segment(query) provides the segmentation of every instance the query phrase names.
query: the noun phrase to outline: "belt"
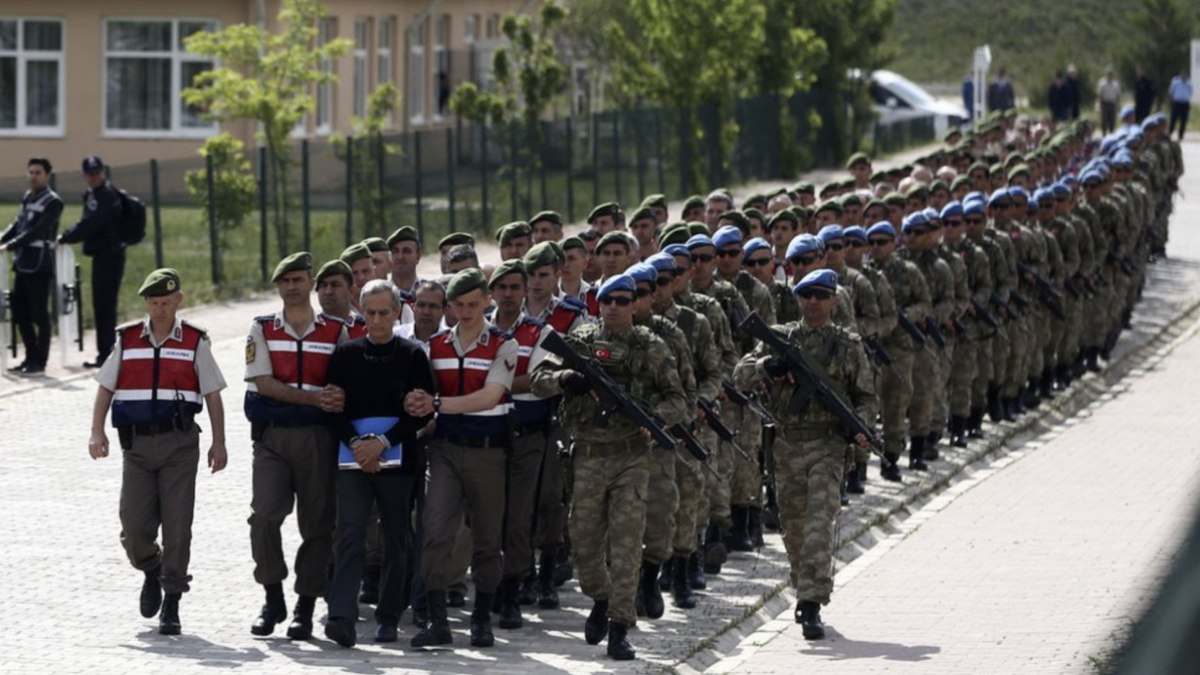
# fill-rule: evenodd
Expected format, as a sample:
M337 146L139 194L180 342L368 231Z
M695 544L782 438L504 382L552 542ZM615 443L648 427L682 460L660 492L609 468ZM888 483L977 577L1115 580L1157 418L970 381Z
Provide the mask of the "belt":
M183 421L175 417L174 419L157 423L143 424L134 424L129 427L135 435L142 436L150 436L157 435L177 430L184 431L190 430L194 424L189 420L185 425Z
M544 421L521 426L514 428L514 436L526 436L534 434L548 434L551 427L549 422Z
M435 438L455 445L474 448L500 448L509 446L509 439L504 436L443 436Z
M268 427L289 428L293 428L313 426L317 426L320 424L315 422L287 421L280 421L275 420L264 423Z
M619 441L613 442L577 440L574 447L576 453L601 455L613 454L630 450L646 451L652 442L643 438L639 435Z
M54 244L52 240L37 240L28 242L23 245L35 248L50 247Z
M844 435L842 429L839 425L829 425L827 426L817 426L785 427L783 433L784 438L789 440L806 441L816 440L829 437L838 437Z

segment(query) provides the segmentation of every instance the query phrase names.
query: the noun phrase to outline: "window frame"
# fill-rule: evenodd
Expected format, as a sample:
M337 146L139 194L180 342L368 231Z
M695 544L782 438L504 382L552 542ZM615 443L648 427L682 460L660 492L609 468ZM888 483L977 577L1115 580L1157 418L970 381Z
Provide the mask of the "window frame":
M425 88L428 68L426 58L427 38L426 33L429 27L428 17L422 17L418 23L410 25L408 32L408 48L406 98L408 102L408 120L411 125L420 125L426 122L425 110L426 106Z
M443 13L437 15L432 27L433 37L433 44L431 50L431 66L428 70L428 76L430 80L430 90L432 94L432 121L437 122L444 121L444 116L439 108L440 84L438 80L438 73L442 71L444 61L445 71L448 81L450 76L449 67L449 51L453 25L451 14Z
M352 115L360 118L365 118L367 111L367 100L371 89L369 60L373 23L369 17L360 16L355 18L354 25L354 33L351 56L352 60L352 85L351 89L352 99Z
M314 134L318 136L326 136L332 133L335 110L334 101L333 82L320 82L315 85L314 98ZM331 16L325 16L317 19L317 34L315 38L317 46L323 46L338 38L338 31L339 25L337 19ZM324 59L319 62L318 67L324 73L332 75L335 71L334 59ZM326 26L330 30L323 40L322 32Z
M17 23L17 47L13 50L0 52L3 58L16 58L16 79L15 124L13 128L0 128L0 138L61 138L65 136L67 110L66 99L66 59L68 40L66 20L61 17L26 15L13 16L0 16L0 21ZM28 95L27 65L30 61L39 62L56 62L58 67L57 110L57 124L53 126L30 126L25 123L27 113ZM60 26L60 48L56 51L29 51L24 48L24 25L26 21L35 22L54 22Z
M179 27L181 23L209 23L214 32L222 28L219 18L214 17L181 16L177 17L148 16L107 16L102 19L101 42L101 137L119 139L205 139L220 132L220 123L215 120L205 127L183 127L183 116L185 105L182 99L182 92L186 87L181 80L181 67L187 63L210 63L212 68L220 67L216 59L192 55L180 46ZM145 59L157 58L170 60L171 97L170 126L166 129L128 129L112 128L108 127L109 63L110 58ZM108 43L110 26L114 23L165 23L171 24L171 47L170 51L139 51L109 50Z
M395 51L396 31L397 19L393 16L378 17L376 24L375 67L376 65L375 82L377 87L385 83L396 84L396 79L394 55ZM392 128L394 113L389 113L383 123L385 128Z

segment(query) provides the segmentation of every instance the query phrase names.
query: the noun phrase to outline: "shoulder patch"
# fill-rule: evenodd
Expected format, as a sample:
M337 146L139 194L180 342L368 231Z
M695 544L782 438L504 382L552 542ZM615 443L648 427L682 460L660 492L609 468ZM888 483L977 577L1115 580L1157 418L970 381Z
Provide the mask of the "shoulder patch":
M254 362L256 355L256 344L252 336L248 336L245 351L245 363L248 365Z
M269 314L267 315L262 315L254 317L254 321L261 324L269 324L274 322L275 318L275 314Z

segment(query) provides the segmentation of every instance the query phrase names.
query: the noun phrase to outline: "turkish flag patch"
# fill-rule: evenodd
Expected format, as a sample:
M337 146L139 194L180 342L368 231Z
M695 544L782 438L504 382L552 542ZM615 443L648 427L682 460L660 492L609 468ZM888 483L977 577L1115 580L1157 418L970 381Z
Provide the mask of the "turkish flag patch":
M609 359L611 355L611 350L607 349L596 349L595 352L595 357L600 359L605 360Z

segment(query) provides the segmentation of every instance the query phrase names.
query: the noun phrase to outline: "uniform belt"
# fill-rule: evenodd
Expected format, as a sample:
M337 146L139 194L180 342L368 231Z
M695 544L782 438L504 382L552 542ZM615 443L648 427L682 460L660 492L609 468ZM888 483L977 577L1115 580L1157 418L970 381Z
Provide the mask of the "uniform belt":
M185 431L191 429L193 425L191 419L186 422L178 418L161 422L145 424L136 424L129 426L133 433L138 436L150 436L157 435L177 430Z
M314 426L318 424L310 421L305 422L303 421L293 421L273 420L265 423L267 427L288 428L292 428Z
M812 426L784 427L782 434L784 438L790 440L805 441L816 440L832 436L836 437L842 435L842 428L838 425L822 425L820 426Z
M576 453L601 455L614 454L630 450L644 450L648 448L649 442L639 434L621 441L612 442L596 441L576 441L575 448Z
M509 439L503 436L441 436L436 439L441 440L456 445L474 448L493 448L506 447L509 443Z
M28 242L23 245L35 248L52 247L54 241L50 240L37 240Z

